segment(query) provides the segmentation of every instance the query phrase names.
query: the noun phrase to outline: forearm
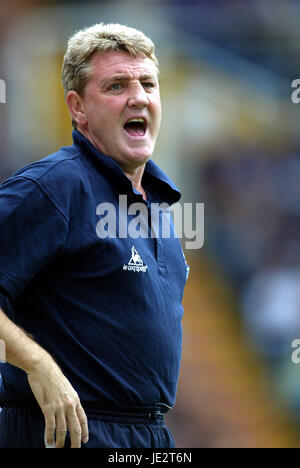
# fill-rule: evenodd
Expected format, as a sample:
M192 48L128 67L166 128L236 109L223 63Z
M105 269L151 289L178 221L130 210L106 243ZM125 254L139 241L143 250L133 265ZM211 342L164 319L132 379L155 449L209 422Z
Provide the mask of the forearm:
M67 429L70 431L71 447L77 448L81 446L81 439L85 444L88 440L88 427L86 415L80 403L78 395L52 358L52 357L21 329L8 318L0 308L0 339L5 342L6 354L6 361L11 364L25 371L28 376L28 381L32 391L45 417L45 432L46 442L49 446L53 445L55 430L57 431L56 447L59 448L64 446Z
M47 360L51 359L50 355L42 348L20 328L9 319L0 308L0 339L4 341L5 345L5 357L7 362L23 370L28 374L41 362L46 359Z

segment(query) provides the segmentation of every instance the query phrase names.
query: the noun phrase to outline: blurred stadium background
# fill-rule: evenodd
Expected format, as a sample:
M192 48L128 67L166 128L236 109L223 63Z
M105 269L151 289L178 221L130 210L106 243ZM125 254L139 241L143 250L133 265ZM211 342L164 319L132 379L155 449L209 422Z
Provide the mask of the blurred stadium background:
M167 419L178 447L264 447L277 448L300 447L300 365L292 363L292 341L300 336L300 138L299 134L300 108L291 102L292 81L300 77L300 1L276 0L147 0L97 1L11 0L0 4L0 78L6 82L6 104L0 104L0 181L17 169L71 142L71 127L60 82L61 62L68 37L78 28L100 22L121 22L141 29L154 40L161 65L161 82L164 118L155 158L182 189L184 202L205 203L205 246L199 250L185 252L191 271L185 293L184 348L176 408Z

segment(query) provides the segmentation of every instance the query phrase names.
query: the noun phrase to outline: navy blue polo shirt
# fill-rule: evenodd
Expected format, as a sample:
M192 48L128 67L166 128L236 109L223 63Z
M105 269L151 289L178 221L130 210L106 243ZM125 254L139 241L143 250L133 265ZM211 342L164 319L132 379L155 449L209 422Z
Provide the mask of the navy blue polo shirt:
M147 405L159 402L174 406L181 354L182 331L181 324L183 309L181 304L186 277L186 264L179 240L172 234L168 239L153 235L136 237L100 236L97 228L107 212L100 214L99 205L109 203L118 211L120 196L126 196L129 204L137 202L144 203L149 213L153 203L166 203L171 205L180 199L180 192L152 160L147 163L143 177L143 185L148 195L148 202L144 201L115 161L99 152L79 131L73 130L73 146L62 148L56 153L23 168L0 186L0 290L5 296L4 310L16 323L33 336L36 341L52 355L76 390L82 402L110 405ZM1 364L3 382L0 395L1 402L35 400L24 372L8 364ZM119 220L116 216L118 235ZM134 218L129 215L127 223Z

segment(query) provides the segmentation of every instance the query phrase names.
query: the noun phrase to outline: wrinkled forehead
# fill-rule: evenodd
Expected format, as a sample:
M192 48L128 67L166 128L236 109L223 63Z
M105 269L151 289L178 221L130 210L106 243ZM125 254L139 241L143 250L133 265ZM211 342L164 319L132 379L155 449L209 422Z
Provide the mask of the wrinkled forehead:
M140 79L145 76L155 78L153 79L158 79L158 70L156 64L148 57L142 56L142 55L135 57L124 51L110 51L99 54L95 53L91 60L92 70L91 79L106 80L114 76L122 75L134 79Z

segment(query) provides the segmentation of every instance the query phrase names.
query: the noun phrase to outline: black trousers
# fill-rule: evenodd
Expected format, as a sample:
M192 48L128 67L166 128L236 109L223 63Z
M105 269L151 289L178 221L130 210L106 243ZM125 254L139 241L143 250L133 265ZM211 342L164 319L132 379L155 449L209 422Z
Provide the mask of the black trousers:
M164 417L146 412L139 414L130 414L126 413L116 414L109 411L105 412L94 409L85 409L89 427L89 442L86 444L82 444L82 448L174 448L175 444L172 436L165 424ZM0 414L0 448L45 448L44 439L44 427L45 429L44 417L40 409L35 407L5 407ZM65 448L70 448L70 439L67 433Z

